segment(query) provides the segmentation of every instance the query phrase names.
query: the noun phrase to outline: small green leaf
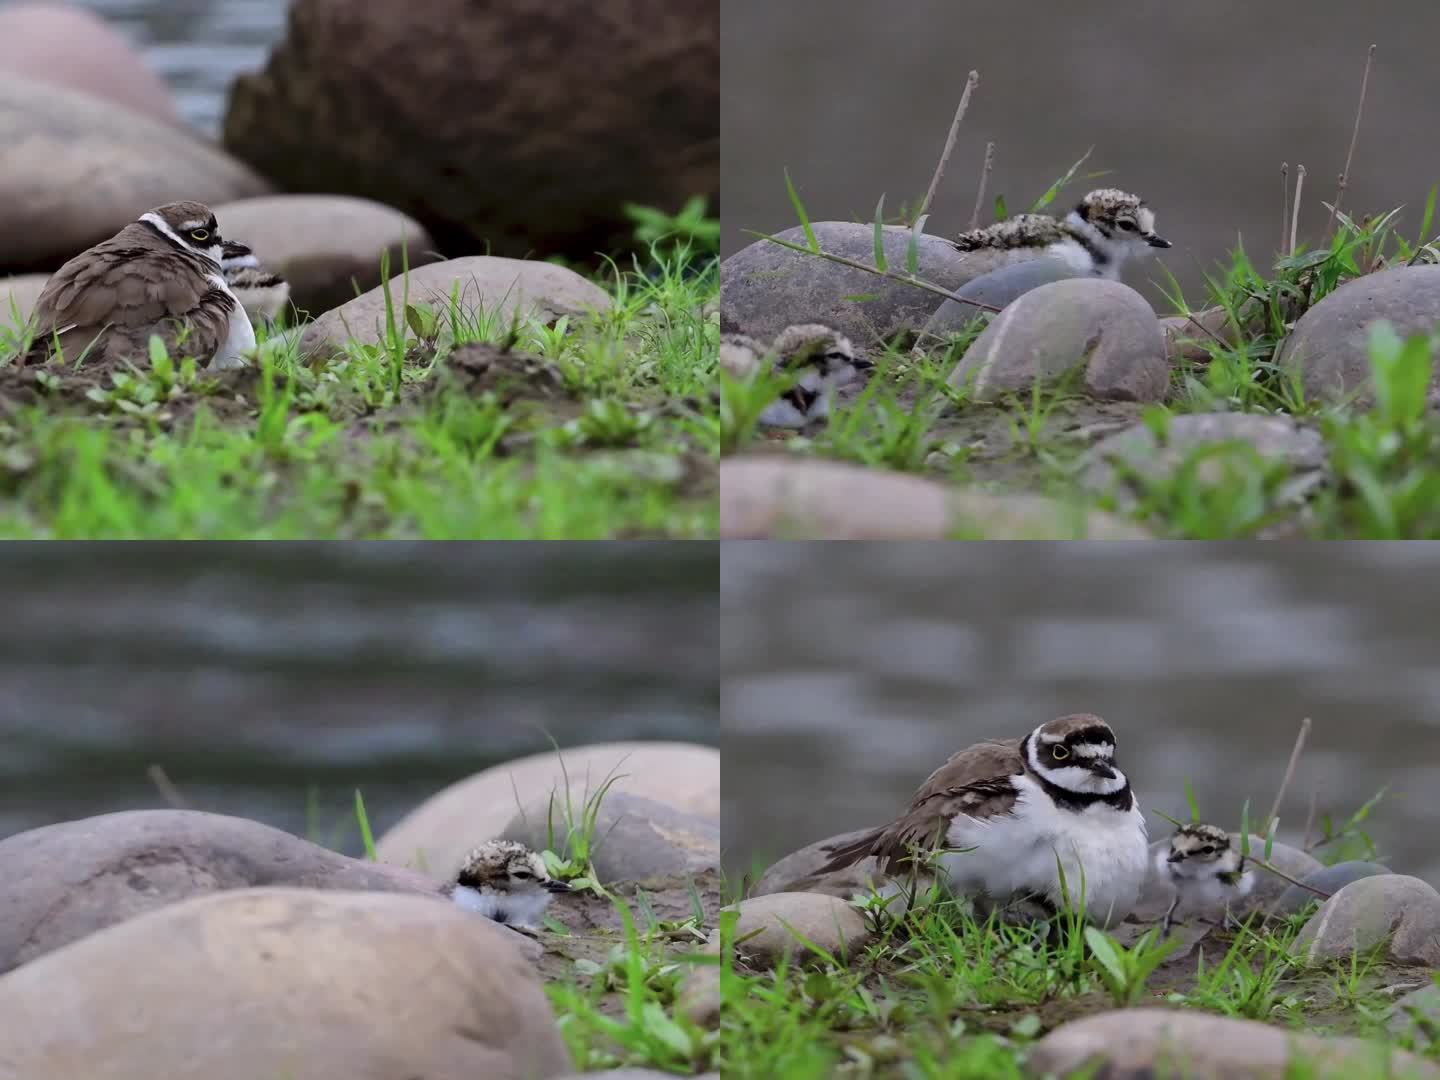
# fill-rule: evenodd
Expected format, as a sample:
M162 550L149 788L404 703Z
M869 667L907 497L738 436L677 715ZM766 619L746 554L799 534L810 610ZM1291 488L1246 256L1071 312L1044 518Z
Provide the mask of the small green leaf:
M816 236L805 209L787 169L784 174L788 195L798 217L809 249L813 253L818 253L820 249Z
M1201 820L1197 799L1190 778L1187 776L1184 781L1184 787L1192 824L1199 823Z
M919 239L929 215L920 215L912 226L907 244L907 272L913 276L918 275L919 269Z
M882 272L888 269L884 244L883 215L885 196L882 192L876 206L873 227L873 246L875 265Z
M997 222L1008 220L1009 216L1007 205L1003 195L997 195L994 202L995 210L995 217Z
M1087 926L1084 931L1084 938L1096 959L1110 975L1117 988L1123 989L1128 983L1126 968L1122 958L1119 953L1117 944L1102 931L1093 926Z

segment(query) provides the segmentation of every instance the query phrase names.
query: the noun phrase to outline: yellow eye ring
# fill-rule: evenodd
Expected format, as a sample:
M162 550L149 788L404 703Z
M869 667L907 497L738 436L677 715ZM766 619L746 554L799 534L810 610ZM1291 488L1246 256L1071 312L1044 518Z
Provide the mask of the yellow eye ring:
M191 235L195 240L202 241L208 239L210 235L208 231L204 229L197 229L192 231Z
M1061 745L1058 745L1053 748L1052 753L1053 757L1057 760L1066 760L1070 755L1069 749Z

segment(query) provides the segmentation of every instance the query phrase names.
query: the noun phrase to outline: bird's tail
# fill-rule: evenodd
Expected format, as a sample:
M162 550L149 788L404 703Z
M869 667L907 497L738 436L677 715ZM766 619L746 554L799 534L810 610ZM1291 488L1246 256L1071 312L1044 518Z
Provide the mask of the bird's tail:
M831 860L814 872L817 875L828 873L850 866L873 853L873 849L883 834L884 829L877 829L845 844L837 845L821 849L832 856Z

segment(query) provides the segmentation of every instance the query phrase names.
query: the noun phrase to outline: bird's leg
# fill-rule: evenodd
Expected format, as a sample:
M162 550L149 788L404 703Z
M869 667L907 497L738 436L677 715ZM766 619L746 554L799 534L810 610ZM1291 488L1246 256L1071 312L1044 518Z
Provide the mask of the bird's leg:
M1163 918L1162 923L1161 940L1165 940L1169 936L1173 923L1173 916L1180 900L1178 890Z

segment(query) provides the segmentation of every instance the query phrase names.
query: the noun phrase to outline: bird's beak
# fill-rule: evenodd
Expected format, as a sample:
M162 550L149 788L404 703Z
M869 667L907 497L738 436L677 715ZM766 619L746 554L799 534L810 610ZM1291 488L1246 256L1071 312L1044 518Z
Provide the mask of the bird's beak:
M233 241L223 241L223 249L225 257L230 258L247 256L253 254L253 250L243 243Z
M554 893L567 893L573 891L570 885L563 880L552 879L544 883L544 888L548 891Z
M1088 765L1089 769L1098 776L1105 779L1116 779L1116 771L1107 763L1098 759L1093 759Z
M1182 861L1183 855L1179 852L1172 849L1167 857L1167 862L1172 863Z
M1169 248L1173 246L1171 242L1155 234L1150 234L1144 238L1151 247L1161 248Z

